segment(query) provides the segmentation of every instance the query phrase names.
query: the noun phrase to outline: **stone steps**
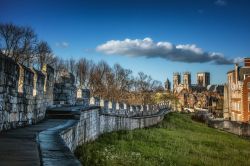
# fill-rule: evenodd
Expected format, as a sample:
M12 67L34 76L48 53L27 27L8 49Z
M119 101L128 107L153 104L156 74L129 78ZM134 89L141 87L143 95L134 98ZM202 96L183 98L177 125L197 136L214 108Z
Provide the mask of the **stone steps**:
M46 117L49 119L75 119L75 116L71 114L46 114Z
M47 110L46 113L46 117L49 119L79 119L80 117L80 112L78 111L73 111L69 109L64 110L50 109L51 110Z

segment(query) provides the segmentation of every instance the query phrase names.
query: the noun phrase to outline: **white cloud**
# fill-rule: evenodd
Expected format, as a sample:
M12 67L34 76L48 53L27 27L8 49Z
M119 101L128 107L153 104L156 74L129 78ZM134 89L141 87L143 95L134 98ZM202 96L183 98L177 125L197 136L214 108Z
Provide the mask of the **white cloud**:
M209 52L205 52L194 44L183 44L175 45L169 42L164 41L158 42L154 42L151 38L147 38L142 39L138 39L112 40L106 42L106 43L99 45L96 49L97 51L105 54L116 55L130 56L134 57L143 56L149 58L155 58L157 57L172 61L184 62L189 63L201 63L212 62L219 65L224 64L232 64L241 61L241 58L231 59L226 58L223 54L214 52L210 53Z
M227 5L227 1L225 0L217 0L213 3L215 3L215 5L222 6L226 6Z
M69 43L65 42L58 42L57 41L56 46L61 48L65 48L69 47Z

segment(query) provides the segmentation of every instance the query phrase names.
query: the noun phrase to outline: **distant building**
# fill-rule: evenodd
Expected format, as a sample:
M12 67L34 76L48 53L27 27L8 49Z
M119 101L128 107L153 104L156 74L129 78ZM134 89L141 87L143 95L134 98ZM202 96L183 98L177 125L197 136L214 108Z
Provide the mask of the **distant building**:
M216 114L217 117L223 117L223 103L224 85L210 85L210 73L206 72L201 72L197 73L197 84L191 84L191 73L189 72L184 72L182 78L183 81L181 83L181 77L180 73L174 73L173 76L173 92L175 95L179 100L179 106L177 106L181 109L190 108L194 109L197 108L202 108L207 109L212 112Z
M191 84L191 73L189 72L184 72L183 75L183 86L185 89L189 89L189 88Z
M174 90L178 87L181 82L181 78L180 73L177 72L173 74L173 90Z
M178 93L182 91L183 89L188 90L194 91L198 91L200 92L206 90L207 86L210 85L210 73L208 72L198 72L197 75L197 84L191 84L191 73L189 72L184 72L183 75L183 82L181 82L181 74L177 72L173 74L173 91L174 93Z
M165 90L169 92L170 92L171 88L171 84L168 78L165 82Z
M199 86L208 87L206 86L210 85L210 73L208 72L198 72L197 75L197 85Z
M245 58L244 61L244 66L238 66L238 64L235 64L234 70L229 71L227 74L227 80L228 80L227 84L224 89L225 93L224 98L224 118L227 119L234 121L247 122L249 122L250 118L250 58Z

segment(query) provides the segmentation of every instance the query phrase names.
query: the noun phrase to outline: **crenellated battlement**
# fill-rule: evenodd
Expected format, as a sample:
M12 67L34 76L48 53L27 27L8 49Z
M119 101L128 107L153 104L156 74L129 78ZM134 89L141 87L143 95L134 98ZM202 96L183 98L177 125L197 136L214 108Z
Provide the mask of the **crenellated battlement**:
M46 108L53 103L53 89L54 75L53 70L50 66L44 65L44 71L39 71L35 69L26 67L13 61L13 60L9 58L4 56L0 56L0 80L1 78L0 87L0 130L6 130L20 126L30 125L36 123L41 120L45 117Z

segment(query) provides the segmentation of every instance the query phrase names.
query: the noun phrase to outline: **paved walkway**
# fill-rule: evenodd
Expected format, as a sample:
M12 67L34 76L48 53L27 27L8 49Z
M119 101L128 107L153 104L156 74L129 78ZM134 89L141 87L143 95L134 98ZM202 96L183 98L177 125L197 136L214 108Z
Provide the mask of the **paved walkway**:
M77 123L77 120L68 120L62 124L57 126L43 131L38 134L38 138L40 147L42 162L43 165L47 166L63 166L61 165L68 166L81 166L81 164L65 144L63 140L61 138L59 134L61 131L74 125Z
M40 154L46 156L43 165L54 165L53 161L56 157L56 149L61 151L60 156L61 154L61 159L65 158L66 159L72 158L73 154L72 155L66 147L66 150L62 141L57 141L61 139L57 133L62 129L67 126L73 124L74 120L50 119L35 125L28 127L15 129L0 133L0 166L37 166L42 165L42 161L40 159ZM40 141L41 149L41 153L39 153L39 143ZM50 155L51 161L48 160L48 155ZM69 152L72 156L68 155ZM61 150L64 148L63 152ZM35 139L39 138L39 140ZM54 146L50 145L54 144Z

